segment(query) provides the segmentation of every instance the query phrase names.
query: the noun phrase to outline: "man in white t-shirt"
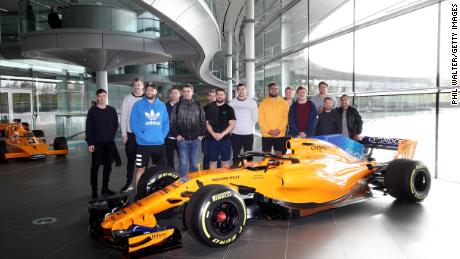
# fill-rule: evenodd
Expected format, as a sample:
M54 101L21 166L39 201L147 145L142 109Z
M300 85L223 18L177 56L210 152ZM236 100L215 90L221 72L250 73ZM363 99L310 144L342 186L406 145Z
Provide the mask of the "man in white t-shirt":
M337 103L335 97L328 95L328 85L326 82L322 81L318 84L319 92L319 94L312 97L311 100L315 105L317 109L318 113L322 113L324 108L324 98L326 97L330 97L332 100L332 109L334 109L337 107Z
M230 101L229 105L234 109L236 120L235 126L232 132L231 139L233 155L233 164L236 165L241 149L245 150L244 152L253 150L253 146L254 132L255 126L258 120L258 109L257 104L255 100L247 96L247 91L246 86L243 82L237 85L237 97L231 101Z
M144 83L141 79L135 78L132 85L133 89L132 93L126 96L122 101L121 114L120 125L121 123L122 141L125 146L125 150L127 158L127 166L126 183L122 188L120 192L125 193L129 191L134 190L132 184L135 165L136 154L137 150L137 146L134 134L131 129L130 124L130 117L132 108L135 102L141 99L144 95Z

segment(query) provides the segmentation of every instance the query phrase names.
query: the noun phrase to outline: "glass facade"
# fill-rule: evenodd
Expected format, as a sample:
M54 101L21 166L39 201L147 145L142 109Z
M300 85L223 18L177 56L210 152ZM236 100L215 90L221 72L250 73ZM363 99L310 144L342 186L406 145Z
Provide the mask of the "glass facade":
M450 1L382 0L301 0L290 3L259 0L256 4L256 96L259 100L267 95L266 85L273 81L281 84L282 88L303 85L308 86L310 97L318 93L317 85L321 81L326 81L329 85L329 93L337 97L345 93L350 95L353 104L361 113L364 120L363 134L390 137L410 138L418 140L416 158L425 162L433 174L441 178L460 182L460 176L453 161L455 152L450 147L449 141L459 127L460 107L449 105L450 97L450 41L451 5ZM275 13L280 17L268 17L258 10L268 4L281 7Z
M84 134L78 134L84 131L86 114L93 100L95 100L95 92L96 88L94 78L87 74L84 68L77 66L33 60L12 60L8 61L2 60L0 64L0 120L7 120L19 118L23 121L30 122L33 128L44 130L46 138L50 141L57 136L73 137L69 140L80 140L84 139ZM130 93L131 87L124 85L109 84L109 104L114 107L120 112L120 108L123 97Z

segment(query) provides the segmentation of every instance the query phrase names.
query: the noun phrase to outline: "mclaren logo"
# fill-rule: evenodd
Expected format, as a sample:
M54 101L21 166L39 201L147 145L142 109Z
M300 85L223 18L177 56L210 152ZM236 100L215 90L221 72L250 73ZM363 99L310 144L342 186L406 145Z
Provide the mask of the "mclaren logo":
M149 121L144 124L146 125L160 125L160 122L156 121L160 116L160 114L159 112L155 113L153 109L149 112L151 113L145 112L146 119L147 118Z

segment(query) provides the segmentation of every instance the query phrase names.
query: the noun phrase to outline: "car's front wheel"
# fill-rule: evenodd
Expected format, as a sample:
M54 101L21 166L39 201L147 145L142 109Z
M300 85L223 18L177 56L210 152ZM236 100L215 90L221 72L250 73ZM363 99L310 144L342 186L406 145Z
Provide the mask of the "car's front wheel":
M216 247L222 247L233 243L242 233L246 223L246 209L245 204L240 194L227 186L219 185L208 185L201 188L194 193L186 207L185 212L185 221L187 229L192 237L209 246Z
M388 193L397 199L413 202L420 202L426 198L429 192L431 185L431 176L427 167L421 162L408 159L397 159L390 162L384 172L384 182Z

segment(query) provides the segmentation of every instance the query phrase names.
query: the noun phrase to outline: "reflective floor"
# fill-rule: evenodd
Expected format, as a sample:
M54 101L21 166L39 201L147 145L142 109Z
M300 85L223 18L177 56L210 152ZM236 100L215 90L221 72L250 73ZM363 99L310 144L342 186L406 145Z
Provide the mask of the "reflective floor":
M224 249L209 248L194 241L187 233L183 233L183 248L156 255L149 256L145 258L301 258L436 258L459 258L457 244L460 231L459 215L460 211L460 184L438 180L434 180L431 193L423 203L414 205L395 202L391 197L386 196L342 208L324 212L305 218L287 221L250 220L244 233L238 241ZM124 258L123 254L105 247L90 238L87 232L87 204L90 194L89 178L90 156L85 152L74 150L67 159L58 159L51 157L41 161L18 160L0 164L0 258ZM125 168L114 167L111 180L111 189L118 190L124 183ZM57 219L53 224L41 225L33 224L34 219L50 217Z

